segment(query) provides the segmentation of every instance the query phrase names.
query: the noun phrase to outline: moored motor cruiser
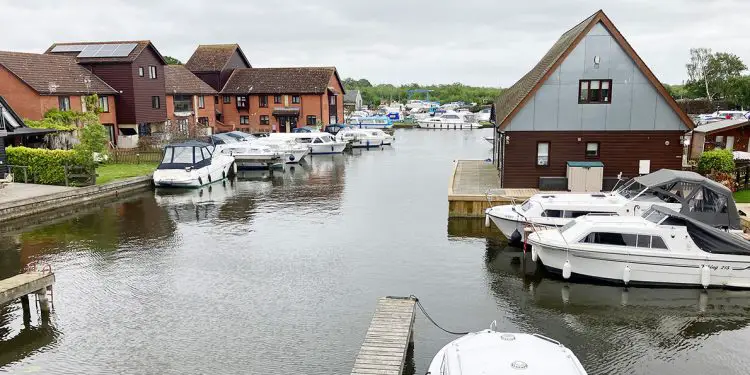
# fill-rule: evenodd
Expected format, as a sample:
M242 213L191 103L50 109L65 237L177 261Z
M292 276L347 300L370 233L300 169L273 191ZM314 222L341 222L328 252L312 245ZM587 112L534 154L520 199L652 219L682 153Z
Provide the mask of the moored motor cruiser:
M214 146L207 143L195 141L186 142L168 145L164 149L162 160L153 175L154 184L158 187L198 187L222 180L236 171L235 159L231 156L216 151Z

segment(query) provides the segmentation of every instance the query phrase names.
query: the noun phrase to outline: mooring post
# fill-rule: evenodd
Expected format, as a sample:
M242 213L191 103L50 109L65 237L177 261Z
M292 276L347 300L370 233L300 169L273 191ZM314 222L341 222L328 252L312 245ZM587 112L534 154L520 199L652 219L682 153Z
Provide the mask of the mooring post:
M35 292L37 295L40 307L40 310L44 313L49 313L50 309L49 302L46 292L46 288L41 289Z
M30 328L31 321L30 304L28 295L25 295L20 297L22 307L23 317L23 323L25 327L26 328Z

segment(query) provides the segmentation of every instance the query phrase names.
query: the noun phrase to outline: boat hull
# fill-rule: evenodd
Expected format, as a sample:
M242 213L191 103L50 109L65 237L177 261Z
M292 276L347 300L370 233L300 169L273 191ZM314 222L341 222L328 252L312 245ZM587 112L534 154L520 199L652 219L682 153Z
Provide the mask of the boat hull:
M676 253L668 256L644 255L636 255L614 251L589 251L572 248L568 249L535 241L535 236L530 236L529 242L545 267L553 273L561 273L567 260L569 264L571 277L590 278L605 282L625 285L626 266L628 270L628 285L704 287L702 278L703 266L709 267L707 287L720 288L724 287L750 289L750 256L742 256L705 253L705 257L699 257Z
M189 172L182 170L155 170L153 177L153 183L157 187L197 188L215 182L222 180L233 173L232 167L234 164L234 158L228 157L216 157L210 166Z
M310 150L310 154L316 155L325 154L332 154L343 153L346 147L346 142L335 142L337 143L319 144L310 144L309 146Z

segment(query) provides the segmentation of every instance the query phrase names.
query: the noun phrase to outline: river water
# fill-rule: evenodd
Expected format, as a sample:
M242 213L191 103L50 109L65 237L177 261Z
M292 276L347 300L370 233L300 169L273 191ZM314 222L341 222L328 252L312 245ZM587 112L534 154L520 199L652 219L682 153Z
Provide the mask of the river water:
M739 291L701 291L685 289L642 289L565 283L546 275L515 249L507 248L498 231L484 231L481 220L448 220L446 194L452 159L489 158L491 146L482 139L490 129L475 131L438 131L398 130L394 147L334 156L319 156L283 174L245 173L241 179L199 190L146 192L40 224L18 225L0 235L0 278L12 276L31 260L49 264L55 269L54 312L49 323L42 323L33 307L31 325L24 326L19 302L0 307L0 372L58 374L348 374L379 297L387 295L417 295L434 320L451 330L481 330L497 319L499 329L541 333L561 341L576 353L590 374L746 374L750 359L745 354L750 342L750 293ZM455 337L441 332L418 313L415 328L415 348L410 370L422 375L435 352Z

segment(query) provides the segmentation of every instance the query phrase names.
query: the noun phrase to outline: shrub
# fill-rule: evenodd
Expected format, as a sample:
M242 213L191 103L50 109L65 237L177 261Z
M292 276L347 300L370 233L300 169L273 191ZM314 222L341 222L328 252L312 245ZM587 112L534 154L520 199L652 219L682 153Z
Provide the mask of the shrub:
M65 185L65 175L64 166L70 166L79 165L93 168L91 160L81 153L73 150L57 150L39 149L23 147L7 147L6 152L9 164L19 166L28 166L28 177L37 183L52 185ZM19 177L23 175L23 170L17 169L13 171Z
M698 172L705 175L714 172L733 173L735 169L735 165L732 152L728 150L718 149L707 151L702 154L698 162Z

